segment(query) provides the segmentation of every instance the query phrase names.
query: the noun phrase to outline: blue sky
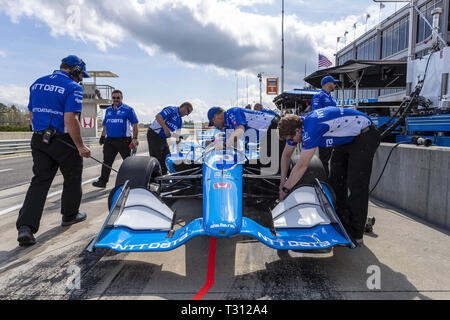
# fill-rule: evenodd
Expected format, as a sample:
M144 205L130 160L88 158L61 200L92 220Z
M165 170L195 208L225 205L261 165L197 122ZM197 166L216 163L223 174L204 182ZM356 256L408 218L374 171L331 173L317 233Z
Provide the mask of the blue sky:
M119 79L98 79L98 84L108 84L122 90L125 95L124 102L135 108L142 122L150 122L161 108L168 105L178 105L185 101L192 101L196 110L191 116L192 120L206 119L206 110L211 106L244 106L247 102L247 78L248 82L248 102L252 104L259 100L259 85L256 74L263 71L265 77L280 77L281 55L281 0L160 0L156 1L142 0L117 1L113 0L0 0L0 103L25 105L28 98L28 87L37 78L57 69L62 58L70 54L76 54L86 61L88 70L109 70L119 75ZM317 69L317 55L320 51L334 61L333 56L336 50L336 38L348 30L353 35L352 25L358 21L357 35L365 30L364 13L370 12L369 27L378 23L379 5L370 0L324 0L317 7L317 1L297 0L285 0L286 17L285 28L286 43L285 90L302 87L305 63L309 74ZM382 13L383 18L394 12L394 4L387 4ZM263 102L268 107L273 108L273 96L263 95ZM236 93L237 86L239 101Z

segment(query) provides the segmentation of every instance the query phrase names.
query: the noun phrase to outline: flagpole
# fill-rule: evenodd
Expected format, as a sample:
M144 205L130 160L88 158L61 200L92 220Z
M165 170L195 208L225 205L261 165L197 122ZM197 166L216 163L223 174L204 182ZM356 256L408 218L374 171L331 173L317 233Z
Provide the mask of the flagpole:
M307 76L307 66L305 62L305 73L304 84L304 88L306 88L306 80L305 80Z
M246 76L246 81L247 95L247 106L249 103L249 93L248 80L248 76Z

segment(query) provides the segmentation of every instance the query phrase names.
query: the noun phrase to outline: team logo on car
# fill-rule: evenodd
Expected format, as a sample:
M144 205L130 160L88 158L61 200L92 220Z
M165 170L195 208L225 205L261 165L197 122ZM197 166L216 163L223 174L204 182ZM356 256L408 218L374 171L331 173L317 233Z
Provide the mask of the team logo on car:
M231 184L229 183L215 183L213 186L215 190L227 190L231 189Z

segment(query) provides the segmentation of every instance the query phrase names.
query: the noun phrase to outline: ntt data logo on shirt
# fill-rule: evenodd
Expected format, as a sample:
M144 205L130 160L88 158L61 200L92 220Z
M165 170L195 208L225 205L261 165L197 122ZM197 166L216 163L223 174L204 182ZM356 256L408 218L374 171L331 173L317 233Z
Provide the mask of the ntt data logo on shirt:
M324 118L325 116L324 112L322 111L324 110L316 110L316 112L318 119Z
M332 139L327 139L326 142L327 147L333 146L334 140Z
M124 122L123 119L108 119L106 122L106 123L111 124L122 124Z
M53 85L36 83L36 84L33 85L31 89L32 91L39 90L45 91L54 92L61 94L64 94L65 92L65 88Z
M303 134L302 141L304 142L308 141L312 138L310 137L308 132L306 132Z
M32 111L34 113L47 113L56 115L60 116L64 116L64 113L59 111L54 110L47 108L33 108Z

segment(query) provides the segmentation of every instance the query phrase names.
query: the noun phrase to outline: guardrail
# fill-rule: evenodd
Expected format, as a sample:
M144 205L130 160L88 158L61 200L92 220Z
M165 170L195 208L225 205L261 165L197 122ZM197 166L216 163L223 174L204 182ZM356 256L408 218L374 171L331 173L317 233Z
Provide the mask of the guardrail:
M23 140L0 140L0 155L12 155L22 153L31 153L31 139L25 139ZM89 147L99 144L99 138L83 138L84 143Z
M23 153L31 153L31 139L25 139L23 140L0 140L0 155L11 155ZM94 137L90 138L82 138L87 147L95 146L99 145L99 137ZM146 139L146 135L140 135L139 138L142 139Z

